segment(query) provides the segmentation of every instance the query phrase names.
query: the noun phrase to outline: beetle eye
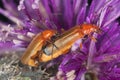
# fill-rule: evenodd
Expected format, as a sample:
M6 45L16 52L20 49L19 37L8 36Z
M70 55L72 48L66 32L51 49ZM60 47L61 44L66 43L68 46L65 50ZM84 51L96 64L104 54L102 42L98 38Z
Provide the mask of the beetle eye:
M85 35L84 38L87 38L88 36L89 35Z

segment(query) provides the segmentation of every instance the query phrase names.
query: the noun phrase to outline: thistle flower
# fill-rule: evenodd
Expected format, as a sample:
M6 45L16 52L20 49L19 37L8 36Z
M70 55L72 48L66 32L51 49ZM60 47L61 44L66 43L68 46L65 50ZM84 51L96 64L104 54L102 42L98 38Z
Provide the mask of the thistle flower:
M84 42L81 50L71 51L69 54L65 55L64 59L59 67L59 69L58 73L55 78L56 79L79 80L85 80L86 76L85 74L90 73L95 74L96 77L100 80L117 80L120 78L119 75L119 51L120 53L119 47L120 41L119 36L120 38L119 29L119 23L117 19L119 18L120 14L120 1L118 0L92 0L91 3L87 1L91 1L89 0L20 0L19 5L15 4L14 0L6 1L8 0L3 0L4 6L5 9L0 8L0 13L7 17L12 22L8 24L4 22L0 22L0 37L1 35L0 44L0 49L4 51L9 50L18 50L22 48L26 48L34 36L35 35L40 32L46 29L55 29L59 32L61 32L61 28L66 30L78 24L88 23L98 25L102 31L102 33L100 34L96 34L92 35L97 39L97 42L92 41L89 39ZM77 43L78 42L75 42L77 45L74 46L79 47Z

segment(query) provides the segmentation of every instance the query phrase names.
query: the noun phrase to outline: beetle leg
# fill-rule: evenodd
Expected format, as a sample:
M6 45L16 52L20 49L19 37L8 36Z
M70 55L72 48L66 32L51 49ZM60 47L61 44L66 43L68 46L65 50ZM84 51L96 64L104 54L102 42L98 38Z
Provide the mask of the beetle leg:
M51 58L53 59L53 51L54 47L57 49L59 49L55 44L50 41L47 40L47 42L53 45L52 50Z
M71 48L72 51L76 51L78 48L82 49L82 45L83 39L82 38L77 40L73 43L73 44Z
M36 67L38 66L38 61L37 61L33 59L29 59L28 64L28 65Z
M95 42L97 42L97 39L96 38L92 36L91 39L92 40Z
M57 48L58 49L59 49L55 44L47 40L47 42L51 44Z
M88 35L92 41L97 42L97 39L91 35Z
M80 49L82 49L82 45L83 46L81 42L80 44Z

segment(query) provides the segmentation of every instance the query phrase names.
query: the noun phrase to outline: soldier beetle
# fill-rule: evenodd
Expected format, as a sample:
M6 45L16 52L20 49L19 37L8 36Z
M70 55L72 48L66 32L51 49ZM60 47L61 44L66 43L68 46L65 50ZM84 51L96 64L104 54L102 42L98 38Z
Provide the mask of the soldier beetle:
M79 39L83 39L86 35L90 37L93 41L94 40L96 39L90 35L95 32L100 32L99 26L98 28L97 26L90 24L81 24L83 25L78 25L73 27L70 29L66 31L65 31L52 41L50 40L53 36L55 33L54 29L53 31L51 30L47 30L47 34L46 31L44 31L40 34L38 33L34 39L32 41L28 47L26 51L23 55L21 59L21 62L24 64L31 65L29 66L37 67L39 61L40 62L46 62L54 59L55 58L59 57L61 55L65 54L70 51L70 50L72 46L75 42L75 41ZM49 42L49 44L46 44L46 42ZM45 38L43 37L44 35L45 37Z
M37 34L33 39L31 42L28 46L26 50L21 59L21 61L24 65L25 64L32 66L37 66L38 64L38 62L34 60L36 59L33 58L36 58L38 51L40 51L43 46L45 45L47 40L51 40L50 39L54 34L55 36L56 31L54 30L46 30L42 32Z

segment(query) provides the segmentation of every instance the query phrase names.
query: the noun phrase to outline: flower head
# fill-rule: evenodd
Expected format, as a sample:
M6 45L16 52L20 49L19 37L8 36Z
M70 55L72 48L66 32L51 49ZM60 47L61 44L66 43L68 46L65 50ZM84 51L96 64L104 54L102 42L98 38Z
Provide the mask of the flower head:
M15 49L26 48L34 36L38 33L47 29L54 29L61 33L62 29L66 30L69 29L74 26L79 24L88 23L96 25L102 30L101 34L93 34L93 35L97 40L97 42L96 42L92 40L88 39L83 42L83 46L82 49L78 50L79 49L79 40L74 43L78 43L78 45L74 45L77 47L76 49L65 56L60 66L59 65L59 69L56 80L57 79L62 78L62 79L66 79L85 80L86 76L85 74L90 73L95 75L98 79L103 80L118 80L119 76L119 58L120 52L119 48L120 42L120 36L119 23L117 19L119 18L120 14L120 1L118 0L92 0L91 3L87 1L91 1L89 0L20 0L19 5L15 4L14 0L6 1L8 0L3 0L4 6L5 9L0 8L0 13L7 17L11 21L9 24L2 22L0 22L0 49L4 51L9 50Z

